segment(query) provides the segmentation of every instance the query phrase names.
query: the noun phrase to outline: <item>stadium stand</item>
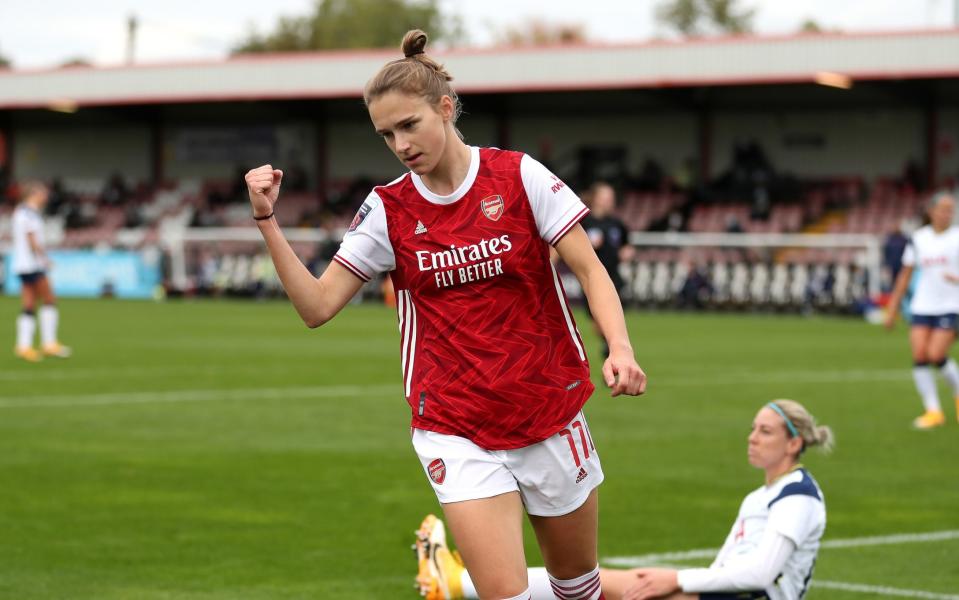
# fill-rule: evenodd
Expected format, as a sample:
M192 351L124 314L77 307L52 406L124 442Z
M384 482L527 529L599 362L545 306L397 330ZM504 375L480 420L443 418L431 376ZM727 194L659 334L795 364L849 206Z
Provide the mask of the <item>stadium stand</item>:
M879 239L919 221L923 202L934 187L953 184L959 172L956 148L959 90L953 57L959 47L959 30L871 34L833 34L752 38L727 40L576 48L609 68L601 71L570 63L565 49L453 51L447 56L471 115L464 131L471 143L523 149L547 162L572 187L582 190L597 178L609 179L619 190L620 216L632 232L728 233L751 237L781 234L869 235ZM320 53L194 64L83 70L0 74L0 127L12 160L0 166L0 181L42 177L54 188L48 223L50 244L65 249L159 247L171 254L170 240L196 238L184 250L184 273L165 273L168 293L280 294L275 275L263 264L262 243L231 232L251 229L240 165L275 159L289 169L289 181L276 213L282 227L308 233L294 246L313 270L323 269L331 240L344 228L372 185L396 177L396 162L379 146L357 101L363 81L339 70L343 54ZM641 246L624 268L625 299L636 306L772 310L858 310L877 284L860 247L742 247ZM845 73L855 85L839 90L818 84L822 72ZM382 57L376 53L357 53L355 73L372 72ZM0 206L0 247L6 242L12 200ZM263 116L277 125L251 131L240 125ZM76 114L52 111L64 97L76 103ZM269 78L251 86L249 73L266 65ZM65 151L78 139L98 152Z

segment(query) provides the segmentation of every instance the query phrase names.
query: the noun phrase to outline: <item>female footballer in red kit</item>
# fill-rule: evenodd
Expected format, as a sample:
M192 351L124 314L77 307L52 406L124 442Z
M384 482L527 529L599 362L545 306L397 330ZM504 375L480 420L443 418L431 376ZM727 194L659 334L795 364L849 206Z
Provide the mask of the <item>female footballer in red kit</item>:
M552 245L578 279L611 353L601 369L613 395L642 395L647 378L635 360L617 293L579 222L589 211L574 193L532 157L519 152L467 146L454 126L462 108L444 67L425 54L426 34L414 29L401 42L404 57L387 63L366 85L364 99L377 134L409 171L394 181L374 188L358 211L332 264L316 279L297 258L272 216L284 173L268 164L252 170L246 176L253 212L289 298L308 327L318 327L336 315L364 283L381 273L390 273L396 290L404 394L412 411L412 444L432 485L480 597L497 600L530 598L522 536L523 512L532 522L556 595L567 600L602 599L597 556L598 487L604 476L582 409L593 390L585 350L559 278L548 257Z

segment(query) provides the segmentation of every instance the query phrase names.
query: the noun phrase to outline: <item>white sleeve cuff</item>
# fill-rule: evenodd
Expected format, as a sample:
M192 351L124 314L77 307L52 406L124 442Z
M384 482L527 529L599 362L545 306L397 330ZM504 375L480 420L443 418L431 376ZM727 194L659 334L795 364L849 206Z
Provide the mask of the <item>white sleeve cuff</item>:
M333 260L345 268L364 282L370 281L373 277L368 272L375 272L375 270L370 268L369 265L364 264L364 261L353 255L347 250L341 247L339 251L334 255Z
M578 223L589 213L589 209L584 206L572 206L563 216L559 221L559 227L553 227L552 235L548 240L549 245L554 245L571 229Z

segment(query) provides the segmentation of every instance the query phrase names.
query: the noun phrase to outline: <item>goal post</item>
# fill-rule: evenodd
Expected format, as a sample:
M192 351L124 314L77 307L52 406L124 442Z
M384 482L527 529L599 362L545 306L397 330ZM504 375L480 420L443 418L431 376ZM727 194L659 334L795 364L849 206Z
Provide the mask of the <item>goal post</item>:
M708 297L701 307L850 310L858 303L868 302L878 297L882 288L882 239L878 236L863 234L813 234L632 232L627 239L635 255L621 264L620 273L624 282L623 299L628 304L667 307L678 303L691 270L698 269L709 287ZM170 258L169 279L172 289L183 291L196 287L197 274L203 272L199 262L212 255L220 259L219 270L237 273L235 279L251 278L257 272L261 280L267 277L271 290L279 286L259 230L247 227L191 228L167 230L162 237ZM301 258L315 256L320 245L340 241L344 231L287 227L283 233ZM564 276L568 294L575 299L581 295L578 283Z
M818 306L824 308L845 309L878 297L882 288L882 241L879 236L864 234L815 234L632 232L628 238L636 256L620 265L624 283L624 299L637 304L670 304L689 290L683 289L691 271L697 269L709 296L707 304L715 304L778 308Z
M192 263L198 250L209 249L218 255L249 257L266 254L265 243L258 229L246 227L192 227L166 231L162 236L162 241L168 250L170 262L169 273L170 284L173 289L182 291L190 288L193 283L192 273L196 272L198 265ZM328 231L318 228L307 229L303 228L286 227L283 234L300 257L313 254L321 244L342 239L343 231Z

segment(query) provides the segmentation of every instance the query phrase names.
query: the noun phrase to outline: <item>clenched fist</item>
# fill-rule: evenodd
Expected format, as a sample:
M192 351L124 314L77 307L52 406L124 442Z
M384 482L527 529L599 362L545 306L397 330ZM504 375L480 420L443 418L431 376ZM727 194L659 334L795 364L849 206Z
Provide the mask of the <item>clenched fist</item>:
M277 200L284 171L272 168L272 165L264 165L249 171L245 176L254 217L264 217L271 214L274 210L274 206Z

